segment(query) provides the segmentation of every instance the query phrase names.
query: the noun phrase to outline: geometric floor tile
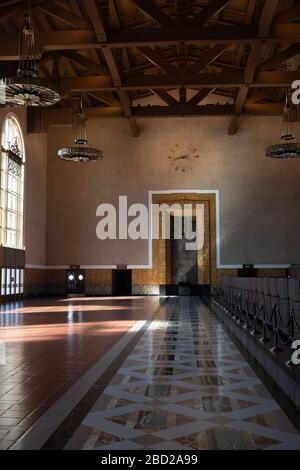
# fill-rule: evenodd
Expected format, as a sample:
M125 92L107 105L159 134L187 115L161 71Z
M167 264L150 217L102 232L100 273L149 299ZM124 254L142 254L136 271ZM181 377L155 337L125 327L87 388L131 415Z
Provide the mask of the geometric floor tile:
M113 449L117 450L134 449L168 450L257 449L300 449L300 435L296 430L225 332L222 325L199 298L179 297L170 299L161 308L158 314L97 401L67 445L67 449L77 449L79 441L81 449Z

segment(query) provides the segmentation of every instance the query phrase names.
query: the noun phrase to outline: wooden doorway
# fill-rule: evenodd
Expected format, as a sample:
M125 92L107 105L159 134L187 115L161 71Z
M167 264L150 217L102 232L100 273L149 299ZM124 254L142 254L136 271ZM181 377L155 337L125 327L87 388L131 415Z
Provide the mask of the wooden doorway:
M132 271L128 269L118 269L113 271L113 279L112 292L114 296L131 296L132 294Z
M70 269L66 271L66 294L69 295L84 295L85 291L85 271L80 269Z

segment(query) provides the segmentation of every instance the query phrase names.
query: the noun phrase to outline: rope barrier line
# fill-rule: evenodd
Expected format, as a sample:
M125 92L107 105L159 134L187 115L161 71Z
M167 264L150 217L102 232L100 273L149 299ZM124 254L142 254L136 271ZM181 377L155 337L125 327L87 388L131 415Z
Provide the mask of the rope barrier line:
M295 308L290 306L285 309L285 315L288 314L288 320L285 320L282 314L280 303L280 296L272 306L269 314L264 297L260 304L257 298L257 294L245 289L243 290L225 286L217 286L213 288L213 301L218 305L240 325L246 330L249 330L251 335L257 338L262 335L259 341L263 343L270 343L273 339L273 347L269 350L274 353L282 352L285 348L289 348L292 352L292 345L295 340L300 338L300 327L295 314ZM291 360L287 364L291 366Z

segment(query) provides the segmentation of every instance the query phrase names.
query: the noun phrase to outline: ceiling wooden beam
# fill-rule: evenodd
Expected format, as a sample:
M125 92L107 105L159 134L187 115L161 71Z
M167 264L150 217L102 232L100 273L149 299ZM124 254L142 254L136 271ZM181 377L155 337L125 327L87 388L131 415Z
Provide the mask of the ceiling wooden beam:
M292 6L279 14L275 16L274 21L275 24L280 23L288 23L296 20L300 20L300 4L298 0L296 0Z
M248 96L245 104L254 104L259 102L268 98L273 94L278 91L276 88L264 88L262 89L257 89L252 95Z
M199 90L187 103L187 104L192 106L197 105L202 101L214 91L214 88L207 88L205 89Z
M121 29L121 23L118 10L118 7L116 3L116 0L109 0L109 13L113 28L118 30ZM123 64L126 69L130 69L130 61L129 56L128 49L124 47L122 51Z
M285 104L286 103L282 102L280 103L268 103L264 104L260 103L247 103L244 105L244 109L243 111L245 115L260 116L282 116Z
M139 126L136 120L133 116L133 115L129 98L125 90L119 90L118 92L119 96L124 112L125 115L128 119L128 121L132 134L133 137L139 137L141 133L140 130Z
M124 29L117 31L112 29L108 33L108 47L137 47L151 44L151 46L178 45L190 45L197 44L205 45L231 43L242 44L240 43L249 44L253 42L261 42L262 38L258 35L258 26L255 24L247 25L214 25L207 27L200 28L192 25L179 27L162 28L145 28L141 30L137 29L126 30ZM282 24L276 24L272 26L270 34L263 38L267 43L270 42L277 43L285 41L300 42L300 24L296 23L286 23Z
M204 45L231 43L240 44L249 44L253 42L261 42L262 38L258 35L258 26L255 24L247 25L214 25L207 27L200 28L192 25L173 28L151 28L124 30L112 30L108 31L108 47L140 47L146 45L156 46L177 45L191 45L195 44ZM292 24L279 24L273 25L269 35L262 39L266 42L279 43L285 41L300 42L300 24L296 23Z
M281 52L270 59L258 65L257 70L261 71L264 70L269 70L285 62L291 58L296 56L296 55L300 54L300 44L296 44L289 47L287 48Z
M169 74L173 74L177 73L177 69L162 57L160 53L156 50L152 49L149 47L142 47L138 49L143 55L145 57L153 64L157 67L163 72L165 72ZM158 88L150 91L155 94L169 106L173 106L178 104L178 101L170 95L166 90L162 90Z
M141 117L165 117L196 116L211 116L230 115L234 114L234 105L227 104L225 105L210 105L210 104L203 106L192 106L185 104L179 104L175 106L158 106L160 105L144 106L145 107L140 106L132 108L132 112L134 116Z
M165 90L161 89L153 89L155 90L150 90L155 94L168 105L171 106L176 106L180 103L178 101Z
M108 105L108 106L117 107L122 107L120 101L114 98L113 93L111 92L99 92L91 91L93 92L88 92L89 95L94 98Z
M101 48L109 70L111 77L113 85L117 88L117 92L126 117L127 117L133 137L140 137L140 130L135 118L132 117L130 100L125 90L121 88L122 78L119 70L118 65L111 49L102 46ZM87 9L89 15L94 27L98 40L101 40L101 36L107 38L106 32L102 18L99 10L94 0L85 0L85 5ZM90 16L93 15L93 18Z
M102 75L109 75L109 72L107 68L100 64L95 62L79 53L75 51L66 51L61 54L72 62L76 64L81 66L90 72L90 73Z
M246 100L248 95L249 87L245 86L240 88L236 98L235 106L236 108L236 114L241 114Z
M166 106L157 106L133 107L132 110L133 115L139 117L168 117L209 116L232 116L235 111L234 105L228 104L219 104L195 105L191 106L186 104L180 104L177 106L172 107ZM250 104L245 106L244 114L249 115L258 116L262 115L267 116L277 116L281 115L284 107L284 103L279 103L275 104Z
M130 2L134 4L138 10L144 14L144 15L157 23L158 25L163 26L171 26L175 24L173 20L163 13L163 11L158 8L152 0L130 0Z
M120 74L119 69L114 56L111 50L107 48L103 48L102 51L109 70L111 75L114 86L119 87L121 87L122 79Z
M240 126L240 115L235 114L230 121L228 128L228 135L235 135Z
M63 8L58 5L52 2L46 1L39 4L35 7L45 13L45 14L55 18L63 22L72 27L85 30L91 28L91 23L84 18L76 15L69 10Z
M258 35L263 38L269 35L274 17L280 0L265 0L258 27ZM261 54L261 46L260 42L255 44L252 44L249 56L245 69L245 82L249 84L253 82ZM249 87L248 85L245 86L240 88L237 95L236 102L236 112L237 118L234 117L229 126L228 133L231 135L238 131L239 125L239 117L242 112L248 95Z
M107 42L99 26L97 37L94 30L60 31L53 31L39 32L36 34L38 43L43 51L81 50L86 49L99 49L99 44L111 48L155 46L176 45L205 45L230 43L241 44L247 44L261 42L261 38L259 38L256 25L231 26L222 25L202 29L193 27L185 28L168 28L164 29L156 28L152 29L150 28L126 30L111 30L107 32ZM300 43L300 24L297 23L293 24L279 24L273 26L269 36L264 39L265 43L278 43L283 42ZM19 56L19 44L18 35L1 31L0 34L0 60L17 60ZM99 22L95 20L95 23L99 24Z
M19 16L21 9L19 6L14 5L12 6L7 6L3 8L0 9L0 23L2 23L9 20L13 17Z
M121 29L121 24L117 8L116 1L114 0L109 0L109 12L112 23L114 29Z
M184 25L187 23L190 6L191 6L189 0L174 0L174 6L176 18L177 23L180 25Z
M169 74L176 73L177 73L177 69L165 59L161 55L158 50L155 50L150 47L140 47L142 48L138 48L138 50L144 57L161 70Z
M198 116L199 117L222 117L232 116L235 111L234 105L225 104L223 105L199 105L190 106L186 105L177 105L173 107L165 106L136 106L131 108L132 115L135 117L147 117L151 118L168 117ZM62 109L54 108L42 109L43 118L43 122L46 128L52 125L70 125L70 115L71 109L66 108ZM245 105L244 114L251 116L280 116L284 107L284 103L276 104L253 104ZM87 119L94 118L116 118L125 117L123 108L119 107L85 107L84 111Z
M218 14L228 5L229 1L227 0L211 0L208 6L204 7L190 22L190 24L197 25L202 25L208 21L209 19Z
M105 76L99 76L69 77L61 79L61 85L63 90L84 91L89 91L116 90L120 88L127 90L133 90L158 89L156 88L166 89L179 88L183 86L193 88L219 88L256 87L289 87L293 81L299 79L299 72L264 71L262 72L257 72L255 79L251 84L245 82L243 73L238 72L190 74L162 75L143 75L124 78L120 86L113 83L111 77Z
M99 12L98 9L98 5L97 5L95 0L83 0L83 4L85 7L96 34L97 40L100 42L106 42L107 40L107 36L105 27Z
M265 0L264 3L259 23L259 36L263 38L269 35L276 11L278 7L280 0Z
M248 25L252 23L253 19L256 9L257 5L256 0L249 0L248 2L248 6L245 17L245 25ZM235 60L235 65L239 67L242 63L243 56L244 50L244 44L240 44L237 48L237 52Z
M126 117L127 117L132 134L133 137L140 137L140 130L138 124L134 118L132 117L131 106L130 100L127 93L124 89L121 89L121 85L122 79L115 59L111 50L107 48L103 48L103 53L110 71L113 83L117 88L117 92Z
M213 46L209 51L189 68L189 72L192 73L198 73L205 69L205 67L206 67L219 57L225 50L228 46L228 44L222 45L223 44L220 44Z

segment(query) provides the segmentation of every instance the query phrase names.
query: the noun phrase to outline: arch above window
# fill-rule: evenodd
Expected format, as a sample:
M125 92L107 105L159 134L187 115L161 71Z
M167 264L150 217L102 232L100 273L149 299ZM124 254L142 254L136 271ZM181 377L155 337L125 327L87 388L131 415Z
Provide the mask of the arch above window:
M24 170L25 154L24 141L22 131L18 121L13 115L8 115L3 123L1 142L1 214L1 241L2 245L10 248L20 249L24 249Z

